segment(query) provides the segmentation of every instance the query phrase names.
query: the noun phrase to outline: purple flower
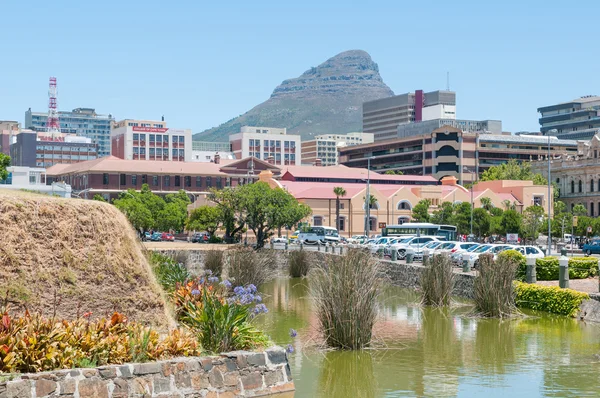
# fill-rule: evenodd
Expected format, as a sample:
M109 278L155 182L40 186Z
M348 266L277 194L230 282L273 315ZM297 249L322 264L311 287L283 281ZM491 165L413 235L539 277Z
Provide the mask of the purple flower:
M258 303L262 302L262 297L259 295L255 295L254 297L254 301Z
M223 280L221 283L221 285L225 286L227 289L231 288L232 285L230 281L226 280Z
M256 314L265 313L269 312L268 311L267 307L263 304L258 304L254 307L253 312Z
M207 270L206 271L206 275L210 275L209 276L213 274L213 272L209 269Z
M219 278L217 277L208 277L208 281L211 283L214 283L219 281Z
M253 284L251 284L247 286L247 289L249 293L256 293L257 289L255 285Z
M199 284L204 284L205 280L204 278L200 278L199 280Z
M295 329L291 328L289 334L292 338L298 337L297 336L297 331Z
M286 352L290 354L294 352L294 349L292 345L290 344L288 344L286 348Z
M200 291L197 289L193 289L191 292L191 294L195 296L200 295Z
M246 289L243 288L245 287L239 286L238 286L234 288L234 293L239 296L246 294Z

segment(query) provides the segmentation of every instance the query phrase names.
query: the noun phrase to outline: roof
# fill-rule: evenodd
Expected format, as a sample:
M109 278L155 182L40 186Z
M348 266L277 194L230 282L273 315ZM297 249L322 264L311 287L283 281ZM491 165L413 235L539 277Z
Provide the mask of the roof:
M206 175L221 175L225 176L227 175L219 170L224 164L207 163L203 162L184 162L162 161L132 160L125 160L113 156L109 156L87 161L71 164L57 164L47 169L47 176L88 172L115 172L120 173L124 172L146 174L173 174L178 173L183 174Z
M536 137L538 136L510 135L488 134L480 134L479 138L480 142L499 142L531 144L548 144L548 136L544 136ZM578 142L574 140L559 139L551 136L550 139L551 144L560 144L560 145L576 147Z
M366 186L362 184L356 184L348 183L344 184L336 183L326 183L312 184L305 182L287 181L279 181L283 188L285 189L297 199L337 199L332 190L336 187L341 187L345 189L347 193L343 198L346 199L350 199L366 189Z
M311 166L282 166L282 174L289 173L294 177L315 178L337 178L360 179L366 179L368 173L371 179L391 181L418 181L437 182L437 180L431 176L399 175L390 175L382 174L372 171L369 174L367 169L349 167L342 165L326 166L321 167Z

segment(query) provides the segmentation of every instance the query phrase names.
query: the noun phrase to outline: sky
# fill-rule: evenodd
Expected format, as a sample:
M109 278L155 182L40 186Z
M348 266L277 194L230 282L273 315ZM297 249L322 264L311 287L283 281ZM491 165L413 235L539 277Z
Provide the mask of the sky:
M457 92L457 117L465 119L502 119L504 131L539 131L537 108L600 92L600 55L597 30L600 0L584 0L568 2L527 0L483 1L387 1L369 2L327 1L176 1L132 0L78 1L0 0L0 54L0 120L24 120L25 110L46 112L48 79L52 75L58 78L58 102L60 111L89 106L101 114L111 114L117 119L165 119L171 128L191 128L195 134L244 113L269 98L274 88L287 78L293 78L344 50L359 49L367 51L378 65L384 82L397 94L422 89L428 91L446 88L446 76L450 73L450 89Z

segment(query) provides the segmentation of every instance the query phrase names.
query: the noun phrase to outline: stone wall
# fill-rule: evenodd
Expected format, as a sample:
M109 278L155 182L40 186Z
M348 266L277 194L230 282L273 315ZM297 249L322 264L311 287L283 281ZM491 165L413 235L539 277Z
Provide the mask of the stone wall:
M15 379L0 384L0 397L5 398L57 397L68 398L84 398L167 397L189 397L222 398L267 396L275 394L295 391L285 351L279 347L273 347L264 352L249 352L241 351L222 354L218 356L181 358L149 363L115 365L98 368L65 370L21 375Z

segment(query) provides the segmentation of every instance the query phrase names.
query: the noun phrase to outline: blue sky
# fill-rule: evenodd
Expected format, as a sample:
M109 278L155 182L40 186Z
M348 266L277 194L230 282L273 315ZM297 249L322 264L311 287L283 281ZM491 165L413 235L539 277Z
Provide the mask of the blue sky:
M0 70L0 119L23 121L25 109L46 111L48 76L57 76L59 88L59 108L94 107L100 113L112 113L117 118L159 118L164 114L169 126L202 131L243 113L268 98L275 87L287 78L296 77L306 70L345 50L360 49L367 51L378 64L384 81L398 94L416 89L433 90L446 88L446 71L450 72L450 87L457 92L457 117L472 119L501 119L506 131L539 130L537 107L570 100L587 94L600 94L600 57L597 28L600 0L585 0L568 2L527 0L491 2L485 1L385 1L356 3L344 1L224 1L207 4L203 1L107 1L96 2L3 0L1 8L0 50L3 55Z

